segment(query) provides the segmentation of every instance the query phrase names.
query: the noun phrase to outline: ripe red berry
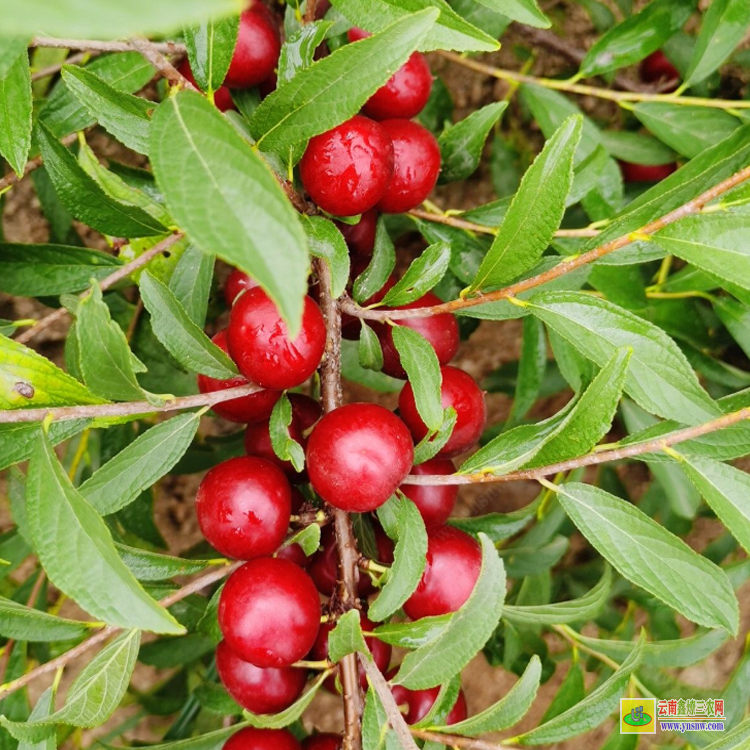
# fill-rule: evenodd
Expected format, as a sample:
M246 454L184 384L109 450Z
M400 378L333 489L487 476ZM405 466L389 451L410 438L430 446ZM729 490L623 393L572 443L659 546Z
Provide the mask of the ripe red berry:
M461 454L477 442L483 431L486 421L486 407L483 393L471 376L458 368L451 366L442 366L441 371L442 375L441 400L443 408L453 407L457 414L456 424L452 433L444 448L439 451L438 457L451 457ZM410 430L416 442L424 438L428 431L417 410L412 387L408 381L399 397L399 414Z
M405 720L410 725L416 724L426 716L436 700L440 690L439 685L433 688L421 690L410 690L400 685L395 685L390 689L398 705L406 707ZM461 689L455 704L442 723L450 725L463 721L467 718L468 713L465 695ZM388 680L395 675L396 670L388 674Z
M664 179L677 170L677 166L675 163L671 163L662 165L642 165L628 162L620 161L619 164L625 183L659 182Z
M291 509L291 489L285 474L272 463L261 458L236 457L214 466L205 476L198 489L196 497L196 512L203 535L213 547L225 556L245 560L273 554L283 543L289 526Z
M234 734L223 746L223 750L300 750L300 744L292 734L286 730L262 729L247 727Z
M311 139L300 163L300 176L305 189L318 206L326 212L340 216L351 216L363 213L373 208L385 194L393 173L393 146L388 135L381 125L368 118L358 115L333 129Z
M286 325L273 302L259 286L242 294L232 308L228 330L228 344L230 353L242 374L253 382L266 388L282 390L298 386L310 377L318 367L325 348L326 334L325 323L319 307L309 297L305 298L301 329L294 340L290 339Z
M366 641L374 662L378 669L383 673L389 668L392 652L392 647L374 637L366 637ZM319 632L310 654L312 660L321 661L328 658L329 648L329 635L336 625L336 621L330 621L322 624ZM368 633L373 631L376 626L365 616L361 614L361 625L363 632ZM367 678L364 669L359 665L360 684L363 690L367 689ZM335 689L335 679L332 674L325 682L325 687L334 693Z
M276 552L275 557L281 559L287 560L300 567L304 567L307 563L308 559L302 548L299 544L294 543L282 547Z
M221 85L214 93L214 105L222 112L236 109L229 90L227 86ZM192 84L196 89L200 89L193 75L188 58L185 58L178 67L178 72Z
M672 87L664 90L669 91L674 91L679 84L680 74L674 65L670 62L662 51L658 50L647 57L641 62L640 69L640 77L645 83L662 84L673 83Z
M341 750L342 744L342 739L341 735L329 733L323 733L310 736L303 740L302 745L303 750Z
M436 352L440 365L447 365L457 353L460 343L459 327L455 316L449 312L433 316L395 320L398 324L416 331L426 338ZM383 353L383 372L395 378L406 378L406 373L401 364L400 357L393 341L393 325L380 325L377 330ZM394 309L414 309L442 304L442 300L430 291L416 301Z
M231 308L234 302L241 292L254 288L258 286L258 282L253 279L246 273L236 268L231 271L224 285L224 295L227 306Z
M429 535L425 569L417 589L403 606L404 611L412 620L455 612L464 604L471 594L481 569L481 550L479 544L469 535L451 526L445 526L432 529Z
M218 673L222 683L234 700L247 710L257 714L274 714L284 710L294 703L303 691L307 680L306 670L292 667L274 668L263 669L243 660L233 652L226 642L222 641L216 648L216 664Z
M270 420L266 419L257 423L248 425L245 435L245 449L248 455L262 457L278 466L294 481L305 477L297 473L290 461L283 461L274 453L270 436ZM289 435L304 448L308 442L305 433L318 421L322 413L320 405L317 401L301 394L288 394L292 407L292 421L289 427Z
M231 63L224 83L231 88L249 88L257 85L272 75L277 65L280 53L280 37L275 19L261 1L255 0L252 6L241 14L237 40Z
M287 560L272 558L259 558L246 563L229 577L220 596L218 611L219 624L227 644L241 658L259 667L279 667L288 666L301 659L308 653L314 642L320 626L320 605L318 593L312 580L301 568Z
M444 524L452 514L458 493L458 485L417 485L403 484L400 489L405 495L415 503L425 523L428 528ZM454 463L450 459L440 458L434 458L413 467L410 473L414 475L449 475L455 473Z
M436 184L440 170L441 155L437 141L429 131L417 123L402 119L384 120L381 125L392 141L394 157L393 176L382 199L377 208L384 213L404 213L420 205L428 196Z
M374 247L377 226L378 212L372 209L362 214L358 223L353 225L349 225L342 222L336 222L336 225L341 232L351 252L363 256L368 257L372 255Z
M215 404L212 408L215 413L229 421L240 423L250 423L269 418L274 406L281 394L279 391L261 390L256 393ZM221 390L225 390L249 384L248 380L242 375L223 380L200 374L196 377L200 393L210 393ZM221 330L212 339L213 343L228 354L227 337L227 330Z
M352 512L364 512L376 509L389 499L409 471L413 462L413 444L407 428L392 412L376 404L357 403L343 406L325 415L315 427L309 439L307 451L307 468L312 486L323 499L338 508Z

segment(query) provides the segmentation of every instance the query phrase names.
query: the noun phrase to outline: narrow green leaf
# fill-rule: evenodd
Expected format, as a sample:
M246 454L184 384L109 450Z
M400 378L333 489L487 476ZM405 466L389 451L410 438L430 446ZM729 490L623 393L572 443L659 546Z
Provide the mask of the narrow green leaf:
M606 130L601 132L601 141L612 157L633 163L653 166L668 164L675 161L677 157L676 153L656 138L645 133L614 130Z
M192 321L202 329L205 324L208 304L214 272L215 258L211 254L202 252L195 244L190 244L177 262L169 282L169 287Z
M257 715L245 710L243 714L248 723L252 726L262 728L277 729L282 728L294 723L299 719L310 704L325 680L331 672L327 671L322 674L298 700L288 708L274 715Z
M287 540L289 541L282 546L287 546L293 544L298 544L302 549L306 556L310 556L320 548L321 528L316 522L299 531Z
M305 455L302 446L290 435L289 428L292 422L293 416L291 403L287 395L283 394L273 407L269 423L270 438L273 450L277 457L284 461L291 461L296 471L302 472L305 464Z
M571 708L585 698L585 676L580 663L574 657L563 681L543 715L540 723L545 723Z
M419 464L434 458L447 443L451 436L457 421L457 412L452 406L444 409L442 423L439 429L434 433L429 433L414 447L414 465Z
M10 57L17 51L14 61L0 74L0 153L8 162L19 177L23 175L31 145L32 119L32 93L28 54L25 46L18 52L17 39L0 39L0 57Z
M523 322L523 333L521 353L519 363L512 408L506 424L508 428L515 426L523 419L534 404L538 397L547 367L547 342L544 326L538 319L528 315Z
M329 21L315 21L302 26L295 33L288 37L282 48L279 60L277 77L279 85L290 81L298 71L309 67L314 62L314 55L317 49L326 37L333 24Z
M417 621L401 623L391 623L378 626L374 633L379 639L394 646L409 649L416 649L434 641L444 632L453 615L450 614L423 618Z
M36 704L29 717L29 721L43 720L50 716L54 711L55 687L51 686L39 697ZM38 742L19 741L18 745L18 750L56 750L57 746L57 736L55 730L49 730L45 737Z
M351 262L347 245L341 233L330 220L317 216L303 216L303 228L307 236L310 253L314 256L324 259L330 268L332 287L331 293L334 298L340 297L346 289L349 279Z
M291 335L296 335L300 322L309 268L306 239L298 215L291 206L268 167L249 145L205 98L194 92L184 91L161 103L154 114L150 150L156 179L177 222L204 251L213 253L251 275L261 284L278 306L288 325Z
M383 287L393 271L396 261L395 247L386 227L384 217L379 217L377 225L375 241L372 258L367 268L355 279L353 287L353 297L360 305L368 300Z
M750 717L729 732L704 748L704 750L744 750L750 737Z
M450 245L446 242L438 242L427 247L418 258L413 261L400 280L387 292L382 301L383 305L396 307L408 304L420 298L434 287L443 277L449 268L452 251Z
M6 638L34 642L49 642L69 640L79 638L86 634L89 629L86 623L57 617L18 603L0 596L0 635Z
M520 23L540 28L550 28L551 22L539 7L537 0L475 0L479 3Z
M358 353L359 359L359 364L364 368L376 371L382 370L384 360L383 357L382 347L375 331L362 319Z
M565 210L566 199L573 181L573 158L581 137L582 117L574 116L565 121L546 145L524 177L493 243L470 286L473 291L501 285L518 277L538 262L560 224Z
M355 609L347 612L337 620L335 628L329 633L329 659L336 664L347 655L358 652L372 658L361 629L360 616L359 611Z
M199 24L185 28L185 38L191 71L200 89L207 92L215 92L223 83L230 65L236 44L239 26L239 15L232 15L222 19L201 20Z
M211 565L211 561L184 559L127 546L119 543L114 544L122 560L131 571L137 580L145 582L165 581L178 576L185 576L201 572Z
M71 484L45 437L40 434L29 468L27 494L28 523L37 553L52 583L94 616L109 624L127 628L135 627L156 632L178 634L184 630L170 614L147 595L117 554L109 530L98 515ZM61 546L59 538L65 538L66 544ZM69 553L70 548L76 550L75 556Z
M567 483L556 488L559 501L571 519L593 546L627 579L648 591L692 621L705 626L722 628L736 634L738 625L738 603L725 572L694 551L679 539L631 504L596 487L575 483Z
M362 721L362 740L363 750L403 750L401 743L390 726L387 714L378 695L371 685L367 691Z
M493 513L465 518L454 518L449 521L450 525L454 526L468 533L476 536L480 532L484 533L495 543L506 541L531 524L535 519L539 504L539 498L522 509L505 513Z

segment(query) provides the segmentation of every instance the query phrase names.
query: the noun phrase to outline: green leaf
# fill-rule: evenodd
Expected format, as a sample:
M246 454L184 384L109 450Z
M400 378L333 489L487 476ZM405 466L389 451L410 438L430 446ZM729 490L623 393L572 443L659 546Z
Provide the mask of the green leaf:
M0 77L6 76L8 72L16 63L21 54L28 51L29 41L28 35L16 36L12 36L8 34L4 34L0 48Z
M573 181L573 158L581 137L582 117L574 116L565 121L549 141L526 173L497 234L470 287L472 291L502 285L518 277L538 262L560 224L565 210L565 203Z
M428 539L423 519L415 504L405 496L403 499L391 498L387 504L397 519L397 539L394 551L394 560L385 579L385 584L377 598L369 605L368 616L374 622L383 621L398 610L416 589L424 572L428 543Z
M283 546L287 546L293 544L298 544L302 549L306 556L310 556L319 549L320 545L321 532L321 528L316 522L299 531L291 537L288 540Z
M448 270L452 253L450 245L446 242L438 242L426 248L419 257L414 260L402 277L386 294L381 304L393 307L406 305L420 298L434 287L443 277Z
M89 287L92 278L101 281L122 265L121 261L108 254L93 249L52 244L25 244L1 243L0 248L0 290L16 296L54 296L66 293L79 292Z
M441 163L440 182L444 183L465 180L478 168L487 137L499 120L507 107L507 102L497 102L485 106L473 112L466 118L444 130L439 139L441 154Z
M67 65L62 68L61 75L69 89L93 118L113 136L130 149L147 155L150 130L150 113L154 108L154 103L118 90L89 70L81 67Z
M402 746L395 732L391 729L387 714L378 695L371 685L367 691L364 710L362 718L362 742L363 750L402 750Z
M612 574L610 566L605 566L605 571L600 582L582 597L568 601L547 604L518 606L506 605L503 612L503 618L508 620L515 624L540 625L555 625L594 620L601 613L608 599L612 583Z
M236 366L226 353L212 342L199 326L194 323L169 288L146 270L140 277L139 284L142 299L146 310L150 313L152 330L158 339L177 361L188 369L220 380L234 378L238 373Z
M581 74L585 77L589 77L627 66L639 61L661 48L685 24L692 14L697 4L696 0L653 0L639 13L628 18L600 37L587 53L581 65Z
M359 364L364 368L376 371L382 370L384 362L382 348L378 336L370 326L362 319L361 326L358 354L359 360Z
M685 78L686 87L703 81L723 64L735 48L743 39L750 23L747 0L715 0L708 7L702 21L701 28Z
M425 436L414 448L414 465L419 464L434 458L447 443L451 436L457 421L457 412L452 406L445 409L443 413L443 420L441 425L437 432L432 434L428 432Z
M475 0L479 3L520 23L540 28L550 28L551 22L538 6L537 0Z
M394 344L413 390L417 410L421 418L430 431L439 430L443 423L443 409L441 399L441 390L442 376L438 359L433 347L421 334L406 326L393 326L392 333Z
M346 289L349 280L350 268L350 257L347 245L341 233L331 221L322 217L304 215L302 224L307 236L310 252L313 256L324 259L330 268L332 285L331 294L334 298L340 297Z
M482 31L464 20L443 0L333 0L334 7L342 13L351 24L364 28L371 32L380 32L393 23L428 8L435 8L440 11L434 26L420 43L419 49L423 51L442 49L460 51L493 51L499 48L498 43Z
M403 648L416 649L434 641L444 632L453 615L449 614L431 617L426 617L414 622L396 623L391 623L378 626L374 632L376 637L386 643Z
M523 322L523 333L521 354L519 362L512 407L506 424L508 428L516 425L523 419L534 404L538 397L547 368L547 343L544 326L540 321L532 316L527 316Z
M88 624L54 616L47 613L18 603L0 596L0 635L6 638L34 642L50 642L76 639L85 635L89 630Z
M206 99L195 92L183 91L160 104L153 116L151 147L152 162L157 182L176 221L204 251L213 253L249 274L260 283L277 305L288 325L291 336L295 336L300 323L309 267L305 236L298 216L287 200L270 170L250 146Z
M509 539L525 528L535 520L539 504L538 500L519 510L506 513L492 513L466 518L454 518L449 521L451 525L475 536L480 532L484 533L495 543L504 541Z
M738 607L736 598L725 572L694 551L679 539L631 504L595 487L576 483L567 483L556 488L557 496L567 514L592 545L626 578L647 591L692 621L708 627L719 627L736 634L738 625Z
M250 121L250 130L261 149L281 155L286 162L293 148L314 136L329 130L356 114L373 93L383 86L425 38L439 16L436 10L431 9L412 14L388 26L386 30L358 42L341 47L330 55L317 61L307 69L300 70L294 78L265 99L255 111Z
M497 702L483 711L453 725L433 728L438 731L442 731L463 736L473 737L486 733L500 731L514 725L527 713L531 706L538 690L541 674L541 662L535 654L531 659L522 676L510 690Z
M0 77L0 153L8 162L19 177L23 176L31 145L32 119L32 93L28 54L25 46L19 51L18 39L5 38L0 41L0 58L5 59L15 58L10 65L4 65Z
M750 737L750 718L748 718L722 737L704 748L704 750L742 750L746 747L747 741Z
M336 625L330 633L328 641L329 647L328 657L332 662L337 663L347 655L358 652L372 659L369 649L362 633L359 610L354 609L348 611L337 620Z
M134 627L161 633L179 634L184 630L169 613L148 596L118 555L106 525L70 482L44 436L40 434L29 468L27 494L28 521L35 548L51 582L94 616L110 624L126 628ZM60 538L65 538L66 544L60 545Z
M333 24L329 21L315 21L302 26L295 33L288 37L281 49L277 76L279 85L290 81L298 71L309 67L314 62L314 55L317 49L326 37Z
M383 217L379 217L376 230L376 235L372 258L368 266L355 280L353 286L353 296L356 301L361 304L367 301L384 286L394 269L396 261L395 248L389 234Z
M320 675L320 676L304 694L293 704L288 708L274 715L256 715L246 710L243 715L251 726L262 728L277 729L282 728L294 723L299 719L310 704L325 680L331 672L327 671Z
M215 92L223 83L229 68L236 45L239 26L239 15L232 15L222 19L201 20L199 24L185 28L185 38L191 71L199 88L206 92Z
M573 657L571 664L563 680L541 719L541 723L545 723L559 715L581 701L585 698L585 679L583 670L579 662Z
M612 157L632 163L647 165L659 165L668 164L675 161L677 157L675 152L659 140L645 133L626 131L605 130L600 133L601 141Z
M42 31L51 36L63 37L104 39L123 38L137 33L152 34L175 31L184 25L202 20L210 16L216 17L238 10L238 4L230 0L163 0L157 4L149 0L133 0L125 4L104 5L96 0L62 0L51 5L45 0L29 0L20 8L14 0L0 0L0 17L4 18L3 29L4 34L34 35Z
M433 687L453 677L475 656L488 641L496 627L502 611L505 595L505 572L503 562L498 556L493 543L484 535L479 534L482 547L482 568L473 592L465 604L454 614L439 636L405 657L394 682L413 690Z
M292 407L288 396L284 393L275 404L272 411L269 423L270 438L273 450L277 457L284 461L290 461L297 472L303 471L305 463L305 455L302 447L290 434L289 430L293 417Z
M42 428L38 422L31 422L27 423L6 423L0 424L0 471L12 465L28 459L33 451L36 439ZM48 439L53 446L71 438L81 432L93 422L88 419L79 419L54 422L49 426Z
M720 410L700 385L684 355L674 342L663 330L643 319L605 300L577 292L545 292L534 295L529 302L529 310L568 341L585 356L601 366L612 357L618 347L631 347L633 351L626 378L625 391L646 410L661 416L692 424L708 421L719 415Z
M34 351L4 336L0 336L0 408L5 409L12 409L79 404L102 404L104 400L95 395L87 388L64 372L51 362Z
M582 701L551 720L511 740L521 745L539 745L556 743L584 733L600 725L618 707L621 698L641 660L643 649L643 636L637 646L614 674L592 692Z
M398 393L403 387L403 381L386 375L381 372L376 372L362 367L359 362L359 346L357 342L344 339L341 346L342 358L342 376L345 380L359 384L381 393Z
M172 556L155 553L121 544L115 543L116 548L122 559L138 581L149 582L168 580L177 576L185 576L201 572L211 565L211 561L184 559Z
M203 252L195 244L190 244L177 262L169 282L169 287L192 321L202 329L205 323L214 272L215 260L213 255Z
M44 719L54 712L55 687L51 686L39 697L36 704L29 717L29 721L34 721ZM22 741L18 743L18 750L56 750L57 746L57 737L55 731L49 730L43 739L38 742L32 742Z

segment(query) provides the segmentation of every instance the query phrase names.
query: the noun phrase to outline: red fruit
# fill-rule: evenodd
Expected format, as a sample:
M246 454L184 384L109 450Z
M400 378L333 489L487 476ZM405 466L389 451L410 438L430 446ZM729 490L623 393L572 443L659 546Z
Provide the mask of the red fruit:
M400 685L392 685L391 690L398 705L405 706L407 710L404 716L407 723L411 725L418 723L426 716L436 700L440 690L439 686L423 690L410 690ZM468 712L464 692L460 690L456 702L443 723L447 725L451 725L463 721L467 718ZM391 679L397 671L393 670L387 677Z
M412 121L401 119L384 120L381 125L393 142L394 161L393 176L382 199L377 206L380 211L386 213L404 213L420 205L428 196L436 184L440 170L441 155L437 141L427 129Z
M215 404L212 408L215 413L229 421L241 423L249 423L269 418L274 406L281 394L277 391L261 390L256 393ZM225 390L244 385L248 385L250 381L241 375L224 380L217 379L200 373L196 379L200 393L210 393L221 390ZM227 330L222 330L212 338L212 342L228 354L227 337Z
M216 666L221 681L234 700L247 710L257 714L274 714L284 710L294 703L303 691L307 680L306 670L292 667L274 668L263 669L243 660L233 652L226 642L222 641L216 648Z
M301 329L294 340L290 339L286 325L273 302L259 286L244 292L232 307L228 329L228 344L230 353L242 374L253 382L274 390L283 390L300 385L314 373L319 364L325 348L326 336L325 322L319 307L309 297L305 297Z
M679 84L680 74L673 64L669 61L663 52L659 50L646 57L641 63L640 68L640 77L644 82L658 84L665 84L669 82L673 83L673 86L664 90L669 91L674 91Z
M281 460L274 452L271 442L269 426L271 421L267 419L263 421L249 425L245 433L245 449L248 455L261 457L272 462L284 471L293 481L304 477L298 474L290 462ZM304 435L320 418L322 411L319 402L300 394L288 394L292 407L292 421L289 427L289 435L304 448L307 443L307 439Z
M280 51L280 38L275 19L262 3L256 0L250 8L241 14L237 42L229 69L224 83L231 88L249 88L257 85L273 74L278 62Z
M378 212L372 209L362 214L359 222L354 225L350 225L340 222L335 222L337 227L341 232L351 252L363 256L371 256L374 248L377 225Z
M300 745L294 736L286 730L262 729L247 727L234 734L223 746L223 750L300 750Z
M458 493L458 485L417 485L403 484L400 489L405 495L415 503L425 523L428 528L444 524L452 514ZM411 475L449 475L455 473L454 463L449 459L441 458L435 458L412 467Z
M289 526L291 509L291 489L285 474L272 463L261 458L239 457L222 462L211 469L201 482L196 497L196 512L203 535L213 547L225 556L245 560L273 554L283 543Z
M451 526L432 529L429 535L425 569L417 589L403 606L404 611L412 620L455 612L464 604L471 594L480 572L482 555L479 544L469 535Z
M294 543L282 547L276 552L275 557L279 559L283 559L289 561L302 568L307 564L308 559L302 548L299 544Z
M219 626L229 647L241 658L259 667L276 667L289 666L306 655L314 642L320 626L320 605L318 593L311 578L295 564L286 560L274 558L259 558L246 563L229 577L220 596L218 611Z
M305 503L306 499L299 489L292 487L291 490L291 510L292 514L298 514ZM320 417L320 407L318 403L310 399L318 408L318 413L313 422L309 426ZM293 417L293 423L294 421L294 401L292 401ZM290 394L293 396L298 394Z
M421 318L411 318L395 321L401 325L416 331L426 338L436 352L440 365L447 365L457 353L460 343L459 327L455 316L450 313L443 313L438 315ZM383 353L383 372L395 378L406 378L406 373L401 364L400 356L393 342L393 327L389 325L381 325L377 330ZM411 303L395 308L382 308L385 309L414 309L442 304L442 300L430 291L428 293Z
M441 457L451 457L462 453L475 444L481 435L486 422L486 407L483 393L471 376L458 368L451 366L442 366L441 371L442 376L441 399L443 408L452 407L456 410L457 420L451 436L444 447L437 455ZM407 382L399 397L399 415L410 429L416 443L427 435L428 430L418 413L411 384Z
M619 164L625 183L654 182L658 182L664 179L676 171L677 167L676 163L672 163L661 165L643 165L620 161Z
M335 128L311 139L300 163L300 176L305 189L318 206L329 213L340 216L351 216L363 213L373 208L385 194L392 176L394 167L393 146L388 135L381 125L366 117L357 115Z
M390 663L392 652L391 646L374 637L367 637L366 641L369 649L372 654L374 663L381 672L385 673ZM322 624L314 645L310 653L310 659L317 661L328 659L329 647L328 641L330 632L336 625L336 621L330 621ZM363 632L372 632L377 626L362 614L360 619ZM363 690L367 689L367 678L364 669L359 665L360 684ZM335 692L335 679L332 674L324 683L331 692Z
M224 296L228 307L231 307L234 302L241 292L254 288L258 286L258 282L253 279L247 274L235 268L230 273L224 285Z
M341 750L342 744L342 739L341 735L329 733L323 733L309 736L303 741L302 746L303 750Z
M376 404L358 403L343 406L325 415L314 428L307 446L307 468L312 486L323 499L338 508L352 512L364 512L376 509L389 499L409 471L413 462L413 443L406 427L392 412Z
M220 111L224 112L236 109L229 90L226 86L222 85L214 93L214 104ZM188 58L185 58L180 64L177 69L196 89L200 89L192 73Z

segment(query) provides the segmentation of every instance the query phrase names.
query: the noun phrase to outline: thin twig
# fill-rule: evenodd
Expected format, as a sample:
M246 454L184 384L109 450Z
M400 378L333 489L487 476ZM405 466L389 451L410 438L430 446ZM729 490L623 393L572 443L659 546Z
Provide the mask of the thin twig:
M461 750L507 750L513 746L502 743L493 743L474 738L433 732L412 727L410 729L411 734L417 738L436 742L453 748L457 748Z
M129 42L131 48L141 53L145 59L153 65L163 78L165 78L171 85L195 91L199 91L185 76L180 73L164 55L160 50L156 44L147 39L139 37L133 37Z
M32 82L55 74L59 72L64 65L75 65L88 60L92 57L97 55L98 53L91 51L85 51L70 56L62 61L42 68L34 72L31 77Z
M303 20L305 24L311 23L316 20L317 8L318 3L317 0L307 0L304 18Z
M627 246L636 240L649 240L650 236L669 225L688 216L698 213L704 206L750 178L750 167L746 167L694 199L665 215L653 221L634 232L623 235L587 252L560 263L547 271L499 290L464 299L454 300L433 306L403 310L390 310L364 309L348 298L340 300L340 306L343 312L364 319L381 321L428 317L439 314L454 312L491 302L505 300L558 278Z
M100 52L127 52L133 49L130 42L124 41L108 41L73 39L56 38L43 36L37 36L32 40L31 47L48 47L81 50L88 50ZM181 43L168 41L152 44L157 52L164 54L185 54L186 46Z

